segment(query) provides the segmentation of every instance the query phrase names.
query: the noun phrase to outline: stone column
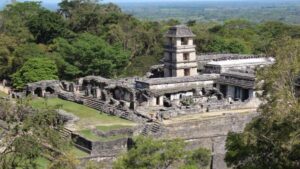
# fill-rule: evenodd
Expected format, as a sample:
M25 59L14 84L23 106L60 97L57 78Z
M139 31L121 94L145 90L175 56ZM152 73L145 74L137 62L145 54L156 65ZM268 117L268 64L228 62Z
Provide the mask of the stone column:
M101 98L101 91L99 87L98 86L95 90L96 94L96 98Z
M45 89L42 89L41 93L42 91L41 96L44 97L45 97L45 93L46 93Z
M159 105L162 106L163 106L163 100L164 96L160 96L159 99Z
M150 102L150 106L156 106L156 100L157 102L156 98L157 99L156 97L152 97Z

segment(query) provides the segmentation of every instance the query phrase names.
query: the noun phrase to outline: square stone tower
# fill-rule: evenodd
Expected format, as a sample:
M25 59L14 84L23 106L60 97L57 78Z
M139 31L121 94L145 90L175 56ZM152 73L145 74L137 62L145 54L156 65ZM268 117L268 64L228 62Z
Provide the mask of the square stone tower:
M176 77L193 76L198 75L197 70L197 65L195 45L193 43L193 39L195 36L192 32L187 26L183 25L176 25L178 26L171 27L167 32L165 35L165 39L164 60L164 77Z

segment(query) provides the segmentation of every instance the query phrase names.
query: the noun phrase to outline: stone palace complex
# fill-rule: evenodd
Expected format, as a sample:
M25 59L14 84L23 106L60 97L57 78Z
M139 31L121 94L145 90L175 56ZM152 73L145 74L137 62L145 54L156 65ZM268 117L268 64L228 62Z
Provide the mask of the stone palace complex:
M76 82L56 81L44 81L28 84L25 90L21 95L28 95L30 94L43 97L57 95L61 98L81 103L101 111L135 121L159 121L182 115L196 113L202 113L214 110L254 107L259 106L259 101L256 97L255 84L255 70L260 67L271 65L276 61L272 57L249 55L227 54L197 55L193 41L193 37L195 36L189 28L183 25L179 25L169 29L165 36L164 57L161 65L154 65L145 77L134 77L119 79L109 79L98 76L89 76L78 79Z
M90 140L82 136L75 130L66 126L67 132L75 143L76 147L89 153L90 156L81 160L93 160L111 163L120 152L126 151L133 135L145 135L168 139L181 138L187 142L189 148L204 147L212 151L211 169L227 169L224 162L225 146L228 131L241 132L247 123L258 114L256 110L261 103L257 96L261 91L256 91L256 69L271 65L275 62L275 58L258 55L218 54L197 55L193 40L195 36L189 28L183 25L179 25L170 28L165 35L164 55L160 65L154 65L144 77L132 77L116 79L109 79L98 76L89 76L80 78L73 82L50 80L27 84L23 92L12 92L11 97L18 98L30 95L34 97L55 97L85 105L104 113L136 122L137 126L132 129L122 129L106 133L101 132L94 128L91 129L94 134L104 137L119 134L129 137L103 142ZM73 119L68 114L64 113L67 119Z

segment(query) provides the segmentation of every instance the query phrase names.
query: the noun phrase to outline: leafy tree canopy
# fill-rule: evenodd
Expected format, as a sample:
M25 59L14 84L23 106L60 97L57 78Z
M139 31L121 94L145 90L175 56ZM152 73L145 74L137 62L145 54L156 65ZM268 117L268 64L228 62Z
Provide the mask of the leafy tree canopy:
M121 71L123 67L127 65L128 63L129 52L117 45L112 46L107 43L101 38L91 34L85 33L80 35L74 39L70 41L62 38L56 39L52 48L53 51L57 52L63 56L68 64L70 65L70 69L74 69L78 68L81 72L80 76L81 75L99 75L108 77L109 76L114 76Z
M60 135L59 130L62 129L62 122L57 112L52 108L48 107L44 109L35 110L33 111L28 105L28 100L23 100L16 103L0 100L0 119L5 121L7 123L8 129L2 136L0 146L1 144L2 149L0 153L0 168L7 169L24 168L37 169L41 167L38 164L38 159L43 158L46 156L50 158L55 162L61 161L66 161L66 155L59 153L69 149L69 144ZM75 168L76 164L76 160L73 159L68 162L65 169ZM60 159L64 157L64 160ZM71 166L73 167L66 167Z
M45 10L42 10L38 11L37 15L32 16L30 19L28 19L27 25L29 29L29 31L33 34L35 38L37 43L47 43L51 42L54 38L59 37L63 37L67 34L67 30L65 22L59 14L43 9Z
M267 168L278 169L285 169L283 168L295 169L300 167L300 152L300 139L299 135L300 131L300 127L299 110L300 106L299 101L295 96L295 79L299 76L300 70L300 41L298 40L284 39L284 40L274 45L276 48L273 53L276 57L277 63L270 67L260 70L259 77L260 84L258 87L262 90L261 97L264 103L260 108L261 114L249 124L247 126L244 132L239 134L235 133L230 133L227 139L226 146L227 151L225 159L228 165L237 169L263 169Z
M196 168L201 169L207 168L210 162L210 152L205 149L200 149L193 151L189 151L185 150L185 143L181 140L155 140L151 138L140 137L136 138L134 146L125 154L118 159L114 165L114 169L129 169L134 168L139 169L143 168L160 169L165 169L176 166L176 168Z
M20 89L24 87L27 83L35 82L43 80L53 80L58 79L58 71L54 61L47 58L41 57L39 58L32 58L25 62L21 69L19 70L14 74L12 76L13 83L15 88Z

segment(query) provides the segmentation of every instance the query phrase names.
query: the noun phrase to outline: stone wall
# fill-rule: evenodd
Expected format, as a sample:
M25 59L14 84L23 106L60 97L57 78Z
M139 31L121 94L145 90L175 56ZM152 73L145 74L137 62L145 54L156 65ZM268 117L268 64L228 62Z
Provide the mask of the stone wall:
M200 147L204 147L210 149L213 154L212 165L212 169L227 169L226 165L224 161L225 149L225 143L227 134L229 131L238 132L242 132L246 124L252 120L252 118L258 115L258 113L254 112L252 113L236 114L220 116L213 118L201 120L196 120L192 121L173 124L170 124L166 126L162 137L167 139L180 138L184 139L188 144L188 148L193 149Z
M112 130L107 132L103 132L103 131L97 129L93 129L93 133L94 133L99 136L102 137L108 137L120 135L127 136L133 136L134 131L133 130L132 128L120 128L122 129Z
M120 138L122 139L112 140L114 141L100 142L101 141L92 142L92 148L91 155L94 156L112 156L116 156L122 153L123 152L127 151L128 144L129 144L132 142L131 139L127 138Z

